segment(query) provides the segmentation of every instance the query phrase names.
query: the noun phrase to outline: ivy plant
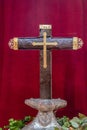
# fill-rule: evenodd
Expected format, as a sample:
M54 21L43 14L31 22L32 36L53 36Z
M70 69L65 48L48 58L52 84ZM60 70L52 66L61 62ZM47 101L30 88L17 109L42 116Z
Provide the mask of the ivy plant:
M57 121L60 126L61 126L61 130L87 130L87 116L83 114L79 113L77 117L73 117L72 119L68 118L70 117L64 116L61 118L57 117ZM6 129L13 130L19 130L23 128L26 124L33 120L33 117L29 116L27 116L22 120L16 120L12 118L10 119L9 119L8 123L9 121L8 125L7 125L2 128L0 128L0 130L8 130ZM58 130L59 129L55 127L54 130Z

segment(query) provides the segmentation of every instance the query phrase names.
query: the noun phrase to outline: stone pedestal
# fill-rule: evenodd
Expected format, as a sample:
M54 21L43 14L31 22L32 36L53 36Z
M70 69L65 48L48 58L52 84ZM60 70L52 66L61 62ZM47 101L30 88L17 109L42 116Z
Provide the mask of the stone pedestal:
M32 99L27 99L25 100L25 104L26 104L32 107L33 108L37 109L38 111L38 113L34 120L28 125L23 128L22 130L54 130L55 127L59 129L60 130L61 130L61 127L57 122L56 118L54 114L54 111L60 108L62 108L66 106L67 104L68 103L64 100L57 98L59 99L36 99L30 98Z

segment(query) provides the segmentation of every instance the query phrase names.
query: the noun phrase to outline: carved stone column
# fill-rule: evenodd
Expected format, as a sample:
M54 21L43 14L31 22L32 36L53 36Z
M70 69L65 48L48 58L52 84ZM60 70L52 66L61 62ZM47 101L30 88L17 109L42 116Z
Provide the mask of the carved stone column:
M57 109L65 107L67 104L67 102L66 101L59 98L57 99L36 99L30 98L32 99L27 99L25 100L25 104L26 104L32 107L33 108L38 110L38 113L34 120L28 125L23 128L22 130L54 130L55 127L59 129L60 130L61 130L61 126L58 124L54 114L53 111L57 110Z

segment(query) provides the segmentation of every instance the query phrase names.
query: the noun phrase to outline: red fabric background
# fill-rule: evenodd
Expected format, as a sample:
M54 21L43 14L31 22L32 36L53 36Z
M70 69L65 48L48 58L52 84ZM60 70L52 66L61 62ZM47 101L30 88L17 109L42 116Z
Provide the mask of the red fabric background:
M39 51L14 51L9 49L8 44L9 39L15 37L27 37L25 36L33 37L39 35L39 30L38 28L39 24L52 24L53 30L52 28L53 36L76 36L81 37L84 41L84 45L82 49L77 51L57 51L53 50L53 98L59 98L66 99L69 105L64 109L58 111L57 115L60 116L66 115L71 117L75 115L80 112L86 114L87 114L87 56L86 58L87 52L87 42L86 44L87 38L87 0L0 0L0 126L7 123L7 120L12 117L18 119L20 119L29 114L35 116L36 111L29 107L24 104L24 100L31 97L38 98L39 96Z

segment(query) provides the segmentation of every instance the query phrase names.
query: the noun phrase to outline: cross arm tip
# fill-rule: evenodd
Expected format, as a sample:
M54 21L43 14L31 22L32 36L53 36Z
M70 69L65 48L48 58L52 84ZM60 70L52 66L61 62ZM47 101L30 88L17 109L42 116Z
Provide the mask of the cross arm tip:
M10 48L10 49L17 50L18 50L18 38L14 37L16 38L10 39L10 42L9 40L8 44Z

